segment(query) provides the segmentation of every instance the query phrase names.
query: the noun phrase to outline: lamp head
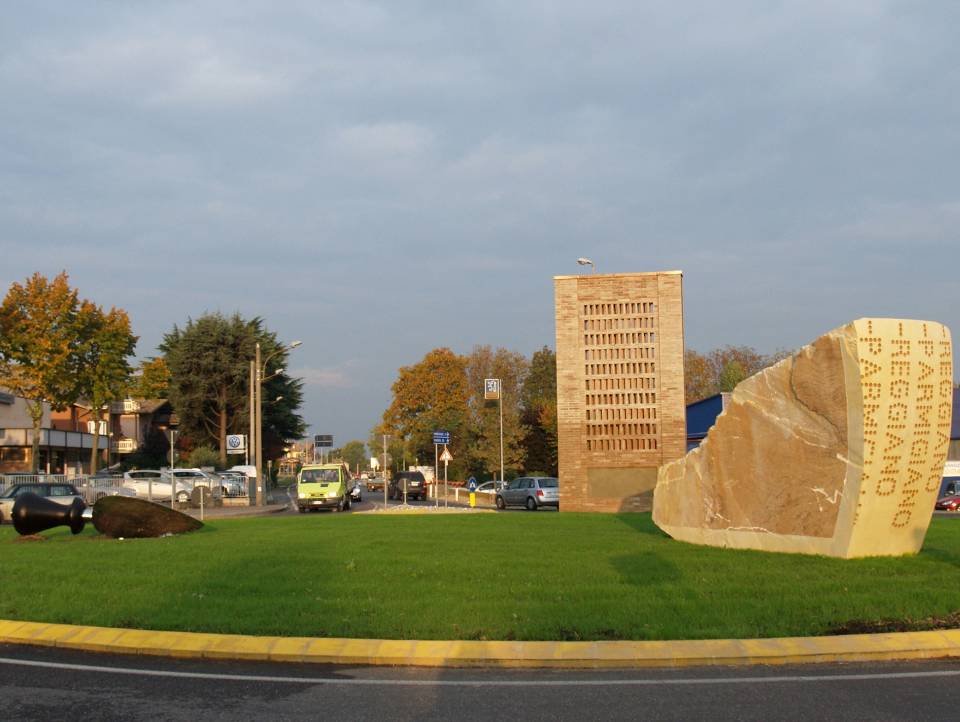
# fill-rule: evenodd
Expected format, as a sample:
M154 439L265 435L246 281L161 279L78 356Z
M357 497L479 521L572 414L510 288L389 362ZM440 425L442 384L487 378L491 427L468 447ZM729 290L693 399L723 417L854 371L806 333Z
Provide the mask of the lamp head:
M584 266L589 265L593 265L593 263L591 259L585 257L581 257L577 259L577 263L580 265Z
M292 349L298 347L302 345L302 341L300 340L295 340L289 344L289 348Z

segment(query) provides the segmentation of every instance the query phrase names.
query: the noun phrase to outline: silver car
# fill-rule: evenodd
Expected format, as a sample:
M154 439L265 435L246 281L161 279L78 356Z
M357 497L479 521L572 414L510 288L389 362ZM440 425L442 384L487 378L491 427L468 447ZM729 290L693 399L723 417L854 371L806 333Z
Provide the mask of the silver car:
M497 492L496 504L499 509L504 509L508 506L523 506L533 512L542 506L551 506L559 508L559 484L558 479L551 477L518 477Z

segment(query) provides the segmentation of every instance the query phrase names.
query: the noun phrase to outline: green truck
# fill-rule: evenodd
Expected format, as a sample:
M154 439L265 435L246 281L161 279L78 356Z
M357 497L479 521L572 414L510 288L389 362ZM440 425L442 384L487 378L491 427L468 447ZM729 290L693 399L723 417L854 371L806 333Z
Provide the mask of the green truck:
M297 477L297 509L302 513L319 509L333 509L343 511L350 509L351 499L350 493L351 477L349 470L341 463L304 465Z

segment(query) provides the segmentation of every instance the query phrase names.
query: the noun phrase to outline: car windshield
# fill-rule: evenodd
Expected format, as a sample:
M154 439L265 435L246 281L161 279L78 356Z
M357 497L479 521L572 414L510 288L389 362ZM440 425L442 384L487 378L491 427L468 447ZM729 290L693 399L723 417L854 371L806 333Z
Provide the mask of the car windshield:
M558 488L558 480L555 478L544 478L539 480L539 484L540 488Z
M301 483L330 483L339 481L339 471L336 469L306 469L301 472Z

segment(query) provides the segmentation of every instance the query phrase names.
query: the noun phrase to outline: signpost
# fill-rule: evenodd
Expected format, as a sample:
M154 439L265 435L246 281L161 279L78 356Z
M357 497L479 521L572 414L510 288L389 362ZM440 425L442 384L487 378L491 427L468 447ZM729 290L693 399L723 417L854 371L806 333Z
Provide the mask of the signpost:
M435 500L435 504L438 508L439 504L438 483L439 479L438 458L438 449L440 445L446 445L450 443L450 433L447 431L433 431L433 441L435 445L435 462L434 487L433 493Z
M473 508L476 506L476 495L477 483L475 477L470 477L468 481L467 487L469 491L469 499L470 507Z
M314 436L314 459L316 459L316 449L321 449L321 461L323 458L323 448L328 448L333 446L333 435L321 435L319 434Z
M500 445L500 481L503 482L504 478L504 462L503 439L503 410L502 387L502 380L498 378L489 378L484 380L484 400L499 400Z
M226 450L227 454L245 454L245 464L249 464L249 460L247 452L246 436L238 434L239 435L226 435Z
M447 466L449 462L453 460L453 456L445 445L444 451L440 457L440 458L444 463L444 486L445 508L448 507L448 481Z

